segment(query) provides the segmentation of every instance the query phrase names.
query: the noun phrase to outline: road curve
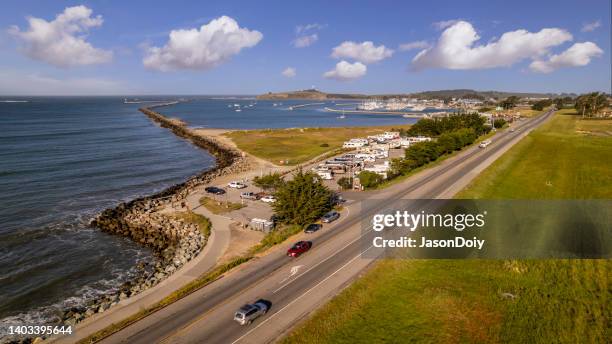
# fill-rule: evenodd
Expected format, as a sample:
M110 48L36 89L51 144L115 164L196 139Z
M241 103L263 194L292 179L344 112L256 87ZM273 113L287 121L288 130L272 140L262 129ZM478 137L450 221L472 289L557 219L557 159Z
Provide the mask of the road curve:
M374 259L361 256L364 248L361 238L370 234L362 233L360 223L364 218L402 198L413 199L447 198L466 185L478 172L483 169L528 133L551 117L552 110L540 116L517 124L515 132L501 131L492 137L493 143L485 149L473 147L388 189L372 193L347 193L347 198L354 199L346 208L341 219L312 236L300 235L313 242L313 249L297 259L290 259L284 255L287 244L274 249L271 253L239 267L233 272L200 290L104 339L103 343L264 343L276 341L301 319L336 294L358 276ZM269 313L259 318L249 326L240 326L232 320L234 311L241 305L259 298L264 298L273 302ZM357 198L365 197L380 199L374 206L367 206Z

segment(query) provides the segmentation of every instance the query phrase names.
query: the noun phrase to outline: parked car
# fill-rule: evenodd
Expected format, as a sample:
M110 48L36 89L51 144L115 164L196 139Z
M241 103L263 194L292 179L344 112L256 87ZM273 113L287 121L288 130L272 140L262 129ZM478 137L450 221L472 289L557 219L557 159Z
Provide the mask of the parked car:
M221 195L226 193L227 192L223 189L218 187L210 186L211 187L206 187L205 190L208 194L209 193L217 195Z
M268 195L261 198L259 199L262 201L266 203L272 203L276 201L276 199L275 197L271 195Z
M297 257L309 250L312 246L312 242L308 241L300 241L296 243L293 246L287 250L287 256L292 257Z
M330 223L336 220L340 217L340 214L336 211L331 211L327 213L322 217L322 222L326 223Z
M258 198L257 194L256 194L253 192L243 192L240 194L240 198L243 199L253 200L257 200Z
M243 183L238 181L230 181L232 182L228 183L228 187L239 189L245 188L248 186Z
M309 224L304 231L306 233L313 233L317 231L322 228L322 225L320 224Z
M244 304L235 314L233 319L241 325L246 325L251 324L253 320L262 315L266 314L272 304L268 301L261 299L251 304Z

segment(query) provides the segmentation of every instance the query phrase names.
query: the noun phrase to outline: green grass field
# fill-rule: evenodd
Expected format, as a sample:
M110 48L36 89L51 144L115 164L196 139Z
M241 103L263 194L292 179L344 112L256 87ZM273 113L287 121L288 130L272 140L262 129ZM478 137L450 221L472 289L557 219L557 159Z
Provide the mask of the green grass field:
M611 171L612 153L612 120L583 120L572 110L563 110L552 119L526 137L483 172L465 189L456 198L473 199L479 198L488 199L581 199L590 198L607 199L612 198L612 175Z
M382 260L361 278L324 306L284 339L284 343L609 343L610 333L611 260ZM564 111L523 140L482 173L470 187L459 195L463 198L513 198L536 199L607 198L611 197L610 166L612 147L612 121L581 120L569 111Z
M281 164L294 165L303 163L320 155L341 148L344 141L351 138L362 137L381 133L392 128L406 128L410 125L397 125L386 127L365 127L343 128L326 128L280 129L253 130L229 132L225 135L234 141L239 148L253 155L264 159L276 164Z

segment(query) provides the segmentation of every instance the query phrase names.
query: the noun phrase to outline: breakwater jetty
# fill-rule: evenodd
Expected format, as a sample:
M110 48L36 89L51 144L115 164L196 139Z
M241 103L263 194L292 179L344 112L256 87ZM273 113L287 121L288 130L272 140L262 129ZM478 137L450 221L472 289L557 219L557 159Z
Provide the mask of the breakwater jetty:
M166 212L159 211L180 205L194 188L210 182L215 178L223 175L242 172L249 168L247 160L240 152L213 139L196 134L182 121L166 117L152 109L172 105L178 102L168 102L138 109L145 115L162 127L168 129L174 134L191 142L195 145L207 151L217 159L215 166L198 174L179 184L174 185L156 194L139 198L102 211L91 221L91 225L109 234L125 236L138 243L151 249L157 261L144 263L138 266L138 276L118 287L116 291L90 301L87 306L67 309L60 316L60 322L67 325L73 325L94 314L104 312L120 301L156 285L198 255L205 245L207 239L198 226Z

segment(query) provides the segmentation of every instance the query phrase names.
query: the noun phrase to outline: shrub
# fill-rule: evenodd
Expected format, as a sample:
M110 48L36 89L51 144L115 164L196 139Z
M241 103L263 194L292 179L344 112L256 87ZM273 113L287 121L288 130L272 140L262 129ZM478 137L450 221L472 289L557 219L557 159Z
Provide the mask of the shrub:
M378 185L383 181L383 177L380 175L374 172L368 171L362 171L359 175L359 180L362 186L366 188L370 188L374 187Z
M341 177L337 182L338 185L343 189L351 189L353 184L353 178L347 177Z

